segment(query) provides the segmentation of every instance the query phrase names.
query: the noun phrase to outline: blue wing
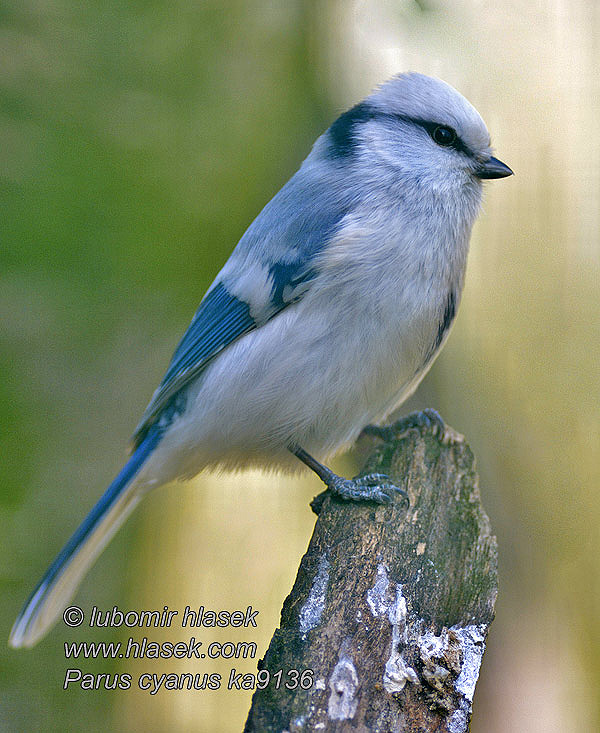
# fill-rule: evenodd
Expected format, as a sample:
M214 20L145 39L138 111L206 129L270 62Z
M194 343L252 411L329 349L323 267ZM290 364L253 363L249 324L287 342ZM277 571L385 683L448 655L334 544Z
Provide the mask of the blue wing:
M166 373L142 417L134 436L134 444L138 446L152 424L159 420L163 411L190 381L199 375L220 352L243 335L261 326L287 306L303 297L318 272L318 257L352 205L345 187L337 192L329 181L314 180L313 173L302 168L267 205L247 230L218 277L215 284L202 301L188 329L176 349Z
M250 314L249 305L230 294L222 283L218 283L206 296L201 303L188 329L176 348L166 373L145 412L134 436L134 443L136 447L143 440L149 428L156 420L167 406L187 383L202 371L207 365L220 351L242 335L256 328L257 324Z
M256 328L256 323L250 315L249 305L230 294L222 283L218 283L207 295L202 302L191 323L176 349L166 373L160 385L161 400L165 402L176 392L224 348L241 335Z

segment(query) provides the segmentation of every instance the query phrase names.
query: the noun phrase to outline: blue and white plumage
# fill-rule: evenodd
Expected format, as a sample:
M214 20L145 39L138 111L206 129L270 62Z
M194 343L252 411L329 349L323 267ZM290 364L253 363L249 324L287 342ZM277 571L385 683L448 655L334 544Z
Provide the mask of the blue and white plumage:
M364 426L381 421L416 389L446 338L461 296L471 228L479 209L482 179L508 176L512 171L491 155L489 134L478 112L446 83L416 73L396 76L337 120L317 141L300 169L255 218L207 293L136 430L132 457L36 587L11 630L12 646L33 646L62 612L89 567L147 490L176 479L191 477L207 467L237 468L259 464L291 471L301 466L298 455L324 460L353 443ZM322 466L329 487L348 498L381 498L358 484L337 477Z

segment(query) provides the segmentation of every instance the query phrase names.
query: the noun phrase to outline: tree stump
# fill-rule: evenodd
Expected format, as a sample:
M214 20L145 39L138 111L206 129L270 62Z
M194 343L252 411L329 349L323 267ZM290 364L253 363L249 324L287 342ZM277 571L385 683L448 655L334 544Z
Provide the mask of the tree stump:
M408 419L386 429L364 471L384 473L409 495L409 507L400 495L387 505L347 503L325 495L308 549L302 560L293 589L283 605L280 628L276 630L264 659L259 662L259 677L266 686L254 693L245 732L347 731L360 732L418 731L459 733L468 729L473 696L497 593L497 546L481 504L473 454L463 438L449 428L425 424Z

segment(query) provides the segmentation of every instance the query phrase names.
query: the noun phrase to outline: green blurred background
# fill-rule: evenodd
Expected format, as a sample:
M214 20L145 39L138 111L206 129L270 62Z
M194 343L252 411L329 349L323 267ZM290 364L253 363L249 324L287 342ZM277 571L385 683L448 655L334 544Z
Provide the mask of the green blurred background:
M463 303L451 340L409 407L436 406L451 425L465 434L478 457L482 494L500 545L501 589L474 707L472 733L595 731L600 728L599 378L600 348L600 94L600 4L589 0L548 0L544 3L413 0L160 1L75 3L67 0L0 0L0 301L1 323L0 640L5 638L26 594L121 465L129 437L199 300L247 225L303 160L313 141L335 116L395 72L410 69L441 76L474 102L489 126L498 155L516 171L516 177L487 186L483 215L475 228ZM219 479L203 476L183 486L168 487L150 497L104 553L77 596L82 608L243 608L251 604L260 611L258 629L244 634L222 632L210 638L256 641L263 654L314 524L307 502L320 486L311 478L291 480L253 473ZM128 629L68 631L62 623L33 651L12 651L0 641L0 729L8 731L241 731L251 694L238 692L62 691L67 666L97 673L227 672L232 662L65 660L65 639L127 640ZM166 629L152 638L189 639L186 630ZM340 471L356 471L359 459L350 455L336 464ZM253 672L255 661L237 665Z

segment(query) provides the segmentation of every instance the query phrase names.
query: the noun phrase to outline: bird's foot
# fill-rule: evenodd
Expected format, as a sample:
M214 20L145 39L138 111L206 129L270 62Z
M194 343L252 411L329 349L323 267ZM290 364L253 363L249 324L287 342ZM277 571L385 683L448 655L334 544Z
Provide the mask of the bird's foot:
M443 420L437 411L431 408L427 408L421 411L411 413L388 426L367 425L363 430L364 434L382 439L387 441L401 437L410 430L429 431L438 437L443 441L446 434L446 426Z
M379 425L367 424L362 430L361 435L378 438L386 442L392 440L396 435L396 433L394 425Z
M409 501L407 492L393 484L385 474L373 473L353 479L349 479L333 474L326 480L327 490L318 495L311 503L311 507L316 514L318 514L325 498L329 494L346 501L371 502L382 504L390 503L396 495L400 495L408 507Z
M392 484L388 476L384 474L372 473L364 476L353 479L348 479L334 474L328 484L329 490L343 500L356 501L372 501L376 503L389 503L392 499L395 493L399 493L407 498L406 492Z

